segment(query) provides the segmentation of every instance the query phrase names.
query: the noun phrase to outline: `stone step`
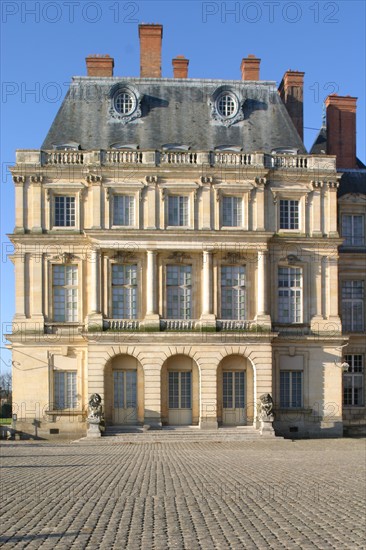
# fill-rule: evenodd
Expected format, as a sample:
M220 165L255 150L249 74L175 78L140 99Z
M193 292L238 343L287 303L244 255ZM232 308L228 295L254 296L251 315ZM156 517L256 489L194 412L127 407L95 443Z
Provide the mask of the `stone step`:
M103 434L104 437L112 437L122 441L137 441L141 442L146 441L176 441L180 440L191 441L193 440L198 441L229 440L256 439L261 437L258 430L252 426L229 427L221 428L214 430L202 430L197 427L165 427L159 430L145 430L141 427L135 426L108 426Z

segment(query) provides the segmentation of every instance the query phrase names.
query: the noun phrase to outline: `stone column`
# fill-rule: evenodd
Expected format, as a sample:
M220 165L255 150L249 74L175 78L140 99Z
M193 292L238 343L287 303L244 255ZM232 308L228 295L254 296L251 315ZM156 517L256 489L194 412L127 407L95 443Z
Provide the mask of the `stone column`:
M328 283L327 288L327 297L328 305L327 303L328 318L329 322L327 326L329 331L334 332L341 332L341 322L338 311L338 257L335 252L334 256L328 257L327 274L327 279Z
M31 176L31 180L32 186L31 185L32 193L32 227L31 231L34 233L42 233L42 222L41 218L42 204L42 187L41 183L43 178L39 176Z
M203 251L203 277L201 282L202 302L202 306L201 321L203 326L215 326L216 321L215 316L212 312L212 252L208 251Z
M99 278L99 271L98 267L99 257L99 253L97 249L93 248L90 255L90 271L91 275L90 286L90 305L91 313L98 313L99 308L98 307L99 298L98 294Z
M322 222L321 199L321 193L323 182L321 181L312 181L313 189L312 212L312 226L311 231L313 237L322 236Z
M100 306L101 302L99 294L100 288L100 253L97 248L93 247L87 256L88 266L88 271L90 274L90 282L88 290L89 306L89 313L86 320L86 325L94 330L98 327L102 328L103 322L103 317L100 311Z
M156 310L156 287L157 283L156 276L156 255L157 255L156 251L147 250L146 269L146 313L144 323L145 327L154 328L158 328L159 324L159 316Z
M24 228L24 190L25 176L13 176L13 180L15 185L15 224L14 233L24 233L25 229Z
M92 224L91 222L92 229L101 229L101 180L99 177L95 177L92 182L92 208L93 206L92 215Z
M13 261L15 268L15 311L14 320L22 319L26 319L25 310L25 255L19 254L13 257Z
M320 255L316 255L312 261L312 286L310 290L311 294L311 312L312 316L311 321L311 328L313 332L320 332L324 330L324 319L322 313L322 259Z
M266 178L256 178L256 228L254 228L258 231L265 231L265 222L264 201L264 191L266 180Z
M337 181L329 181L328 184L328 234L331 237L338 237L337 224L337 189L339 185Z
M43 325L44 320L43 313L43 309L42 296L44 288L43 275L43 256L41 252L33 253L31 257L31 305L31 315L32 319L39 323Z
M203 184L201 188L201 194L199 214L200 214L199 224L199 228L205 230L211 229L211 190L212 178L201 176L201 183Z
M259 250L257 257L258 262L257 267L257 310L256 319L257 323L268 328L272 327L271 326L271 321L270 317L267 312L267 283L266 274L267 264L267 260L268 250Z

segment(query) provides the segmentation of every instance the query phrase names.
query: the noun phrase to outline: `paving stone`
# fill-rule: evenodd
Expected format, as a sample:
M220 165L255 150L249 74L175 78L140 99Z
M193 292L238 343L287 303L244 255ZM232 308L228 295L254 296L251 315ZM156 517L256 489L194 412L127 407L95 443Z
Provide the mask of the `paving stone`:
M173 441L153 442L142 439L130 442L111 437L97 442L82 440L70 444L60 443L46 443L4 442L1 446L2 475L1 480L2 528L0 544L3 548L32 549L160 550L171 549L185 550L318 549L364 549L366 537L365 520L366 458L365 441L360 439L289 441L284 440L230 441Z

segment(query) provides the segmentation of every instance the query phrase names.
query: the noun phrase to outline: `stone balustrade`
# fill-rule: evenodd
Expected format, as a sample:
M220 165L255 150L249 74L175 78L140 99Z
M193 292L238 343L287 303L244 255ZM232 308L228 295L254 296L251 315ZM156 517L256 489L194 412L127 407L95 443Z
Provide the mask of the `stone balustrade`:
M28 150L18 150L16 156L17 168L27 164L33 167L50 166L76 166L80 165L107 166L121 165L172 166L199 167L203 165L208 166L222 166L235 168L242 166L276 170L315 171L336 171L335 156L323 155L297 155L271 154L260 152L247 153L241 152L217 151L178 151L124 150L113 149L104 151L56 150L52 151Z

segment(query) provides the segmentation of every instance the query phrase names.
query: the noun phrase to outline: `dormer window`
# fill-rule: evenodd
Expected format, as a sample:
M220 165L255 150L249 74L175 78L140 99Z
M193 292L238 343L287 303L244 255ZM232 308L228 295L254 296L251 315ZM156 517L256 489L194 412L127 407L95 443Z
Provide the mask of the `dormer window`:
M136 98L129 92L125 90L122 90L115 95L114 100L114 106L116 110L119 114L127 116L131 114L135 110L136 104Z
M209 102L212 118L226 126L229 126L244 119L243 104L243 98L241 98L228 86L221 86L211 95Z
M113 119L120 121L122 124L126 124L142 116L141 105L142 96L136 88L130 85L125 85L121 83L113 86L110 92L111 106L109 112Z
M216 99L216 104L217 110L220 116L224 118L229 118L233 117L236 113L238 108L238 102L236 98L233 94L223 93Z

